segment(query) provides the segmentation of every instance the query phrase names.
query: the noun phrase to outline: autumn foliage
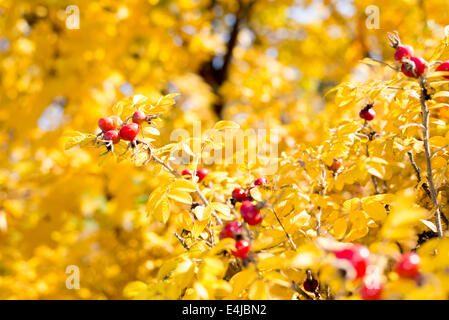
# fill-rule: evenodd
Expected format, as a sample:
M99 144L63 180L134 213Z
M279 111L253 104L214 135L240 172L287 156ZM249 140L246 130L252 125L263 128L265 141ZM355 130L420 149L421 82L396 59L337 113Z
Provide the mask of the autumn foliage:
M210 0L54 1L0 1L0 178L0 299L356 299L449 299L449 165L449 37L447 1L433 0L418 3L380 1L380 28L369 28L365 21L368 1L322 1ZM68 28L66 6L79 7L80 28ZM68 266L79 270L79 288L67 288Z

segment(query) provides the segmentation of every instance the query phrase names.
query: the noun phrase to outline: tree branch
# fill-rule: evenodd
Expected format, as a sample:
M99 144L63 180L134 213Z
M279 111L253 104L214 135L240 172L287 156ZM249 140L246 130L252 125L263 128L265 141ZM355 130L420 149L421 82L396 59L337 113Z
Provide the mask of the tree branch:
M226 45L226 52L223 58L223 65L217 70L213 65L213 59L203 64L199 72L199 73L212 88L218 98L213 107L215 112L220 120L222 117L222 112L224 105L224 99L219 90L222 85L228 78L229 70L233 55L233 51L237 44L238 35L243 22L248 16L251 8L256 1L254 0L246 4L240 0L238 2L238 8L234 15L235 15L236 20L229 33L229 39Z
M435 218L436 225L439 238L443 238L443 233L441 221L441 211L440 206L437 199L437 192L436 192L433 180L431 159L431 155L429 143L429 110L426 102L429 98L426 86L426 80L422 75L419 79L419 83L421 88L420 96L421 110L422 114L423 134L424 149L425 153L427 169L427 177L431 198L434 205L436 209Z
M296 252L297 248L291 237L280 220L273 206L272 208L273 212L277 220L284 232L287 238L294 249Z
M175 231L174 234L174 235L186 250L189 251L190 249L188 245L186 243L184 239L179 236Z

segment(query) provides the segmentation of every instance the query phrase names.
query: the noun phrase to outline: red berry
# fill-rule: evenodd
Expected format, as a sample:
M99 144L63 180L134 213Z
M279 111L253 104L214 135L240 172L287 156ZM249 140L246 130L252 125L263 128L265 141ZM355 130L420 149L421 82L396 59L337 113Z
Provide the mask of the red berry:
M353 245L346 248L334 252L336 257L339 259L344 259L349 261L354 268L356 272L356 279L361 278L365 275L368 263L367 261L370 253L367 247L360 245Z
M259 178L254 181L254 185L259 186L263 185L267 183L267 179L264 177L260 177L262 178Z
M139 132L139 126L135 123L130 123L128 124L127 124L120 129L120 137L125 140L132 141L136 139L137 135Z
M413 252L408 252L403 255L397 263L395 267L395 270L399 275L400 276L404 278L415 278L419 273L419 269L420 259L419 255Z
M315 279L311 279L313 280L308 280L304 281L303 286L306 291L313 292L317 289L318 285L318 281Z
M341 160L339 159L335 159L334 157L332 165L329 167L332 171L336 172L341 168L342 164Z
M396 50L395 54L394 55L395 60L400 61L404 58L408 58L413 56L414 52L414 48L409 45L399 45Z
M363 283L360 294L361 294L362 299L367 300L380 300L381 298L383 286L380 277L377 275L371 275L373 276L366 277L364 278Z
M401 69L401 70L406 76L418 78L419 77L424 73L427 66L427 63L423 58L419 57L415 57L413 56L408 59L405 59L402 64Z
M449 60L447 61L446 61L440 64L436 69L436 71L449 71ZM449 79L449 76L444 76L444 78Z
M104 139L108 141L112 141L113 144L115 144L119 142L120 140L120 136L118 131L114 130L108 130L104 135Z
M235 188L232 193L232 197L235 201L239 202L243 202L243 201L247 200L246 191L240 188Z
M219 236L220 239L229 238L234 238L237 236L242 234L243 232L243 228L240 222L236 221L231 221L225 226Z
M146 117L147 118L144 112L140 110L139 110L135 112L134 113L132 117L132 121L137 124L141 124L142 122L146 121Z
M198 172L196 174L199 179L198 182L200 182L208 175L209 171L205 168L202 168L196 171Z
M372 110L372 106L368 105L368 107L364 107L360 112L359 114L360 118L365 119L363 120L369 121L373 120L375 118L376 114L374 110L373 108Z
M236 257L243 259L247 258L248 254L250 250L250 245L248 241L244 240L240 240L236 242L235 246L236 250L231 253Z
M190 179L192 175L192 172L188 169L184 169L181 173L182 176L188 176L187 179Z
M98 125L103 132L105 132L116 129L116 127L114 121L109 117L102 117L104 118L100 118L98 122Z
M240 208L240 212L245 222L246 222L250 225L257 225L261 223L263 219L262 215L258 209L249 201L244 201L241 207Z

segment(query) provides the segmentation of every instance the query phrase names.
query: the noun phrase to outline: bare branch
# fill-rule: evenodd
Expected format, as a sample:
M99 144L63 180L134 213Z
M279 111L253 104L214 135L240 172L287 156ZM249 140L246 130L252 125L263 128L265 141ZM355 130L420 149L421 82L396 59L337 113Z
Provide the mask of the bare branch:
M189 251L190 249L188 245L186 243L184 239L175 232L173 233L174 235L186 250Z
M441 209L437 199L437 192L436 192L433 180L431 159L431 155L429 143L429 110L426 101L429 96L427 90L426 84L426 80L424 77L420 77L419 80L420 88L421 86L420 98L422 117L422 123L424 127L423 131L423 135L424 149L426 158L427 170L427 177L431 198L436 210L435 216L435 220L437 228L438 235L441 239L443 237L443 233L441 221Z

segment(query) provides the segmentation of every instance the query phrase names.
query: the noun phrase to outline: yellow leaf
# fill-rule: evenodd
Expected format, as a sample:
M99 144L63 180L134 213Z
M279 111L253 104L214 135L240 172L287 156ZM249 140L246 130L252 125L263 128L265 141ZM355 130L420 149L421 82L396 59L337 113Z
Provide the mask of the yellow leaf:
M431 230L435 232L439 231L438 230L434 223L433 223L430 221L422 219L419 220Z
M449 97L449 91L440 91L436 93L432 96L432 98L436 99L434 98L445 97Z
M144 128L144 132L151 135L160 135L160 133L158 129L154 127L150 126Z
M345 241L349 242L363 238L364 236L368 234L369 230L370 229L366 226L361 226L357 228L352 228L345 239Z
M143 283L145 282L138 281L135 281L128 283L123 290L123 295L127 298L133 298L138 296L147 289L147 284Z
M131 101L129 100L131 99L128 99L117 102L114 106L113 104L112 110L114 114L120 117L123 115L128 116L132 115L132 114L135 110Z
M214 125L213 129L218 130L235 129L237 129L241 127L236 123L232 121L223 120L218 122Z
M358 209L360 205L361 201L359 198L354 198L347 200L343 203L343 207L348 211L352 211Z
M384 178L386 172L385 165L389 163L386 163L383 159L377 158L368 158L366 162L367 171L372 175L382 179ZM383 161L379 161L379 159L381 160Z
M271 270L275 269L279 269L283 268L288 265L288 261L283 256L267 253L262 253L258 254L258 269L261 271Z
M165 198L161 201L160 205L162 212L162 220L165 224L167 222L170 214L169 203L168 199L166 198Z
M434 170L442 168L446 166L447 164L447 160L445 158L437 156L438 157L433 158L431 162L432 162L432 169Z
M226 205L221 203L215 202L214 202L210 204L211 206L214 210L219 212L225 216L230 217L230 210L229 206Z
M261 280L256 280L251 286L249 290L248 297L252 300L267 300L268 298L267 287L266 283L263 280L259 279Z
M331 230L330 231L331 234L337 239L342 239L346 233L347 227L347 222L345 218L340 218L335 221Z
M173 98L179 95L178 93L173 93L164 96L158 101L157 106L170 106L176 103L175 102L172 98Z
M377 201L373 200L369 201L364 201L362 204L363 208L369 217L370 217L375 220L381 220L381 221L385 219L387 215L386 212L385 205L384 205Z
M233 276L230 280L230 284L232 285L233 289L233 293L238 296L246 289L250 286L253 281L258 277L258 273L255 271L253 267L249 267L249 268L238 273Z
M387 217L381 230L381 237L392 240L411 240L415 235L412 225L417 224L420 220L425 218L426 210L414 205L414 193L412 189L407 189L399 194L396 198L392 206L392 210Z
M257 187L253 187L255 188L250 189L250 193L253 199L255 199L257 201L262 201L262 197L261 193Z
M429 139L429 143L431 146L439 148L444 146L448 144L448 142L449 142L447 138L440 136L434 136L430 138Z
M187 204L192 204L192 198L190 194L184 191L176 189L172 190L170 190L167 195L170 199L175 200L175 201Z
M197 187L195 183L193 181L184 179L178 179L170 185L170 189L174 190L178 190L188 192L195 192Z
M134 95L132 99L134 105L136 105L140 103L141 103L147 99L149 99L140 94L136 94L138 95Z
M210 205L206 207L202 206L196 206L194 210L194 213L196 217L199 221L209 220L211 215L212 210L210 206Z
M64 150L68 150L78 145L84 146L85 145L89 143L94 141L95 137L95 135L91 134L86 134L76 131L75 132L67 134L64 138Z
M191 231L193 237L195 238L199 237L199 236L203 231L208 224L209 224L209 220L205 220L201 221L197 221L195 222Z

